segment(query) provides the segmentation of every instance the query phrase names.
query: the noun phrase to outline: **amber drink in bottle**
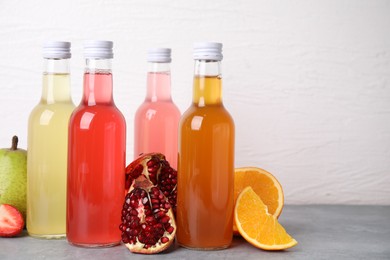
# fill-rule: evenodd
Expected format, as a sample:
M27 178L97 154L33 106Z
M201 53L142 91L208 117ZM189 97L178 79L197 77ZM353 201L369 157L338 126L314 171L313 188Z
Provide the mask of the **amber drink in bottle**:
M233 209L234 145L235 133L233 119L225 108L222 101L222 78L221 73L222 43L198 43L194 45L194 53L195 67L192 104L183 115L180 121L179 130L178 173L177 216L177 238L180 245L188 248L202 250L210 250L228 248L232 240Z

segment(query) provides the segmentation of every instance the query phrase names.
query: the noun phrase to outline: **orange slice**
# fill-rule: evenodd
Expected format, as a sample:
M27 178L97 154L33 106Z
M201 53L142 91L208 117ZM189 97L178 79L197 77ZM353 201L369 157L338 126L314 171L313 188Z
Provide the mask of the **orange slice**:
M268 212L276 217L280 215L282 211L284 203L284 197L282 188L280 184L276 178L270 173L260 168L252 167L247 167L243 168L236 168L234 178L234 201L236 202L238 196L243 189L248 186L251 186L255 192L261 199L268 208ZM239 234L235 224L233 226L233 231L235 235Z
M240 194L237 199L234 212L234 218L239 232L244 239L256 247L266 250L281 250L293 247L297 244L297 241L288 234L285 230L278 222L276 217L268 213L267 207L251 187L246 187Z

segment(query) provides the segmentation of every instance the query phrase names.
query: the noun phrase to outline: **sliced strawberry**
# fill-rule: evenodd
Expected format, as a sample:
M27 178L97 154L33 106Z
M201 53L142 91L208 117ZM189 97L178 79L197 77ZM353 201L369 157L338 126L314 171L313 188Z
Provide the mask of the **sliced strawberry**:
M22 229L23 231L24 223L23 218L21 213L14 207L10 205L6 204L2 204L1 206L0 204L0 237L12 237L16 236L21 233Z

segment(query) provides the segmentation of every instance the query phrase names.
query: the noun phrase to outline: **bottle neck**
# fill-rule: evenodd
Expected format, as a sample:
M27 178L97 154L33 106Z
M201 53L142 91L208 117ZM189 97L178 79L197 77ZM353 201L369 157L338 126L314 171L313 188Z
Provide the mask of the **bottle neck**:
M70 85L69 59L44 59L43 78L42 92L41 101L42 103L51 104L59 102L71 102Z
M148 62L147 85L147 91L145 100L150 102L165 101L171 101L171 80L170 67L170 63L162 63Z
M207 105L222 105L222 84L221 65L221 61L207 60L195 60L194 82L193 87L193 104L199 107L203 107Z
M113 89L112 78L111 59L86 59L86 66L84 76L84 93L83 102L85 105L92 106L99 104L113 104L113 95L112 93Z

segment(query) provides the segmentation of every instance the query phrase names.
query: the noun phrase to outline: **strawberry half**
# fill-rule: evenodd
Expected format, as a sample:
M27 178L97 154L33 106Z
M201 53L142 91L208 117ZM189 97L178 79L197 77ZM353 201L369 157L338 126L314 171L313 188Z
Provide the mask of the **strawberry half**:
M2 204L1 206L0 204L0 237L13 237L19 235L23 229L24 225L24 223L22 215L16 208L10 205L6 204Z

